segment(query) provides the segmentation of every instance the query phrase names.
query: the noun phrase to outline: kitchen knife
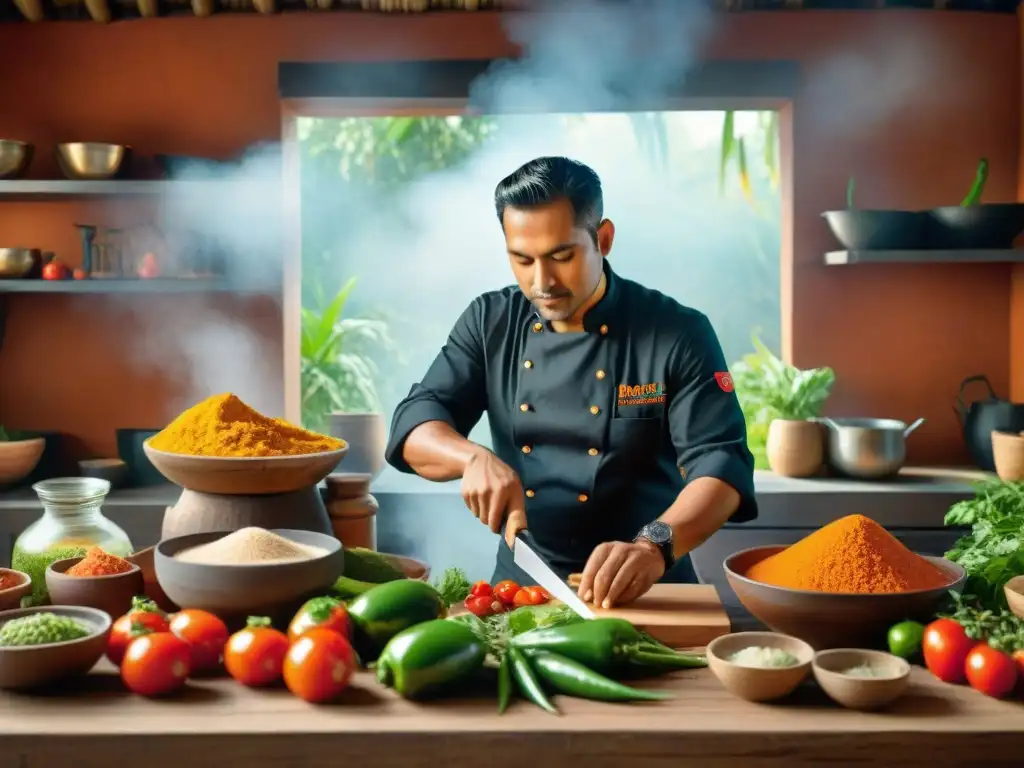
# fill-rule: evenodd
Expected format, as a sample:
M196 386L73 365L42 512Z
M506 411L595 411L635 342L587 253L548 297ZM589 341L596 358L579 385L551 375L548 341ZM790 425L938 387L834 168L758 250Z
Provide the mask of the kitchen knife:
M514 563L554 597L566 605L582 618L589 619L595 618L594 612L580 599L572 588L554 572L526 541L527 532L522 532L515 538L513 550Z

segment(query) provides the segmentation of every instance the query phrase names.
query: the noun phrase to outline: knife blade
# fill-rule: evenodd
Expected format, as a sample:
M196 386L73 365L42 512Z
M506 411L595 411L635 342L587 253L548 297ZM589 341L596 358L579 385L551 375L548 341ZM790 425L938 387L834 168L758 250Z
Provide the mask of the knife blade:
M595 618L594 612L580 599L572 588L553 571L525 540L525 533L517 536L514 543L513 556L515 564L551 594L553 598L558 599L581 617L587 619Z

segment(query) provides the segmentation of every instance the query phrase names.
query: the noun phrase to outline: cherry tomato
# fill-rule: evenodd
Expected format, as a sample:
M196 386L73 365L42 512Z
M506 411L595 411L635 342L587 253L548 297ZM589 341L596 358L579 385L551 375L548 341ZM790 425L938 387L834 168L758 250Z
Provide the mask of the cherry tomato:
M972 688L994 698L1003 698L1012 692L1017 682L1017 667L1013 659L1008 655L992 648L984 643L980 643L969 652L965 665L965 675Z
M112 627L108 642L106 654L108 659L116 666L120 665L128 646L135 638L144 634L169 631L169 623L166 615L150 600L143 598L134 598L132 610L115 621Z
M532 604L537 605L545 604L550 601L551 597L547 590L539 586L532 586L527 588L531 592L531 597L535 602Z
M283 678L288 689L296 696L308 702L317 703L328 701L338 696L347 686L357 665L356 654L347 639L337 632L319 627L314 627L303 634L291 645L285 657L283 668Z
M42 271L42 276L44 280L64 280L68 275L67 269L60 261L52 260L43 266Z
M510 580L506 580L498 583L493 589L493 593L504 605L509 606L513 605L515 596L520 588L518 584Z
M929 671L939 679L951 683L964 682L966 678L965 663L968 655L978 642L967 636L962 626L954 620L943 618L935 621L926 626L922 641L922 651L925 664Z
M313 627L320 627L338 632L347 639L351 639L351 620L343 603L335 598L329 597L318 597L307 601L294 616L288 628L288 639L293 642L304 632Z
M505 611L505 606L496 598L492 596L481 596L479 597L470 595L464 602L466 609L478 617L485 618Z
M473 585L471 592L471 596L480 597L490 597L493 593L491 585L486 581L480 581Z
M192 651L192 673L213 669L219 666L222 653L229 637L228 629L222 620L211 613L196 609L185 609L172 616L170 622L170 631L189 645Z
M1012 657L1017 667L1018 675L1018 681L1021 685L1019 686L1024 690L1024 649L1014 651Z
M169 631L142 635L132 640L126 650L121 665L121 678L128 689L137 694L150 697L164 695L182 687L190 673L191 651L189 644Z
M524 587L517 592L514 599L514 605L518 607L523 606L533 606L540 605L548 601L546 593L540 587Z
M72 275L75 280L84 280L89 278L89 274L85 270L81 268L74 268Z
M281 679L284 661L289 648L289 640L285 634L273 628L269 619L261 617L250 617L245 628L233 634L229 639L224 650L224 665L230 676L243 685L255 687L267 685Z

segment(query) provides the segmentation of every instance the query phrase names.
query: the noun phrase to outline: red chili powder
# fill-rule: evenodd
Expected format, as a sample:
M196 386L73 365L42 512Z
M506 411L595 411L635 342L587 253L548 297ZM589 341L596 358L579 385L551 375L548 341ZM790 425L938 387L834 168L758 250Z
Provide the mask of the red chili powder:
M16 579L8 574L0 574L0 591L8 589L16 585Z
M132 564L125 559L106 553L98 547L91 547L81 560L66 571L67 575L80 577L87 576L99 576L112 575L126 572L132 569Z

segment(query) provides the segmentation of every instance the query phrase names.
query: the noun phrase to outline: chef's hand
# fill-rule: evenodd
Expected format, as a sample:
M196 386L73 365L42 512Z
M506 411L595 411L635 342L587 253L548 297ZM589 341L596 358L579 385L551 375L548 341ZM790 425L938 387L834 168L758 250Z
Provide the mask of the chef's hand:
M665 574L665 559L654 544L642 540L634 543L616 541L601 543L591 554L584 569L578 590L579 596L586 602L609 609L615 605L629 603L643 595Z
M496 533L501 530L502 522L507 519L505 535L506 542L512 547L517 533L526 529L525 496L521 481L515 471L488 450L481 450L471 458L463 473L461 491L464 501L474 516Z

